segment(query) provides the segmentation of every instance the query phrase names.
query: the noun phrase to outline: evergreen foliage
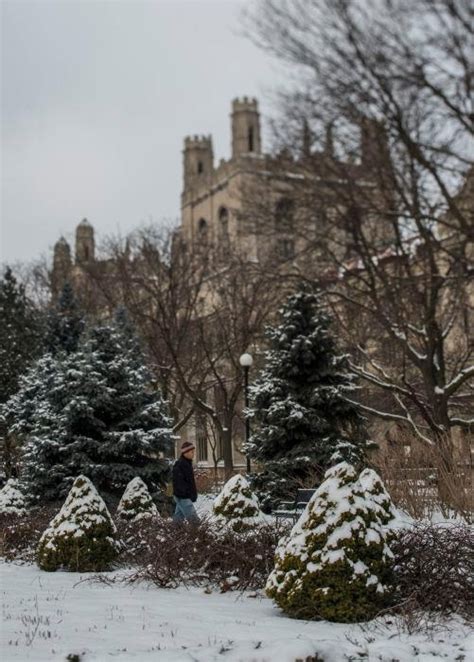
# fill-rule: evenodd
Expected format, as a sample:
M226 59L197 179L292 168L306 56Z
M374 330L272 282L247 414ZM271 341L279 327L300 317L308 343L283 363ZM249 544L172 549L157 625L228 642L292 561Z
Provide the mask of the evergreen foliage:
M0 514L19 515L17 516L26 515L26 501L24 496L20 489L19 481L15 479L9 479L0 491Z
M331 320L321 307L320 295L301 289L289 297L280 312L282 323L266 330L270 347L265 356L265 367L251 390L252 407L249 413L254 422L254 431L249 446L251 457L263 467L263 473L254 478L254 485L260 493L269 492L273 498L293 497L296 489L309 479L316 480L330 466L342 461L357 463L363 459L367 443L364 421L355 405L347 401L346 396L352 396L356 387L354 376L350 372L347 357L338 353L335 341L330 332Z
M52 571L63 569L75 572L100 571L108 569L118 554L119 545L116 539L116 529L106 505L89 479L80 475L75 481L60 512L55 516L41 538L38 546L37 557L38 564L43 570Z
M166 482L169 470L168 462L163 457L172 447L171 422L167 414L167 407L159 392L151 388L149 375L139 351L129 343L115 326L102 325L94 328L81 341L76 352L48 354L41 358L22 380L19 392L9 400L4 409L10 431L25 438L22 480L26 483L28 492L34 499L53 500L65 497L74 478L81 473L87 475L102 492L119 496L132 478L139 476L154 490L159 490Z
M4 402L17 391L20 377L34 360L41 354L43 347L43 323L42 316L27 297L24 285L18 282L11 269L7 267L0 284L0 404Z
M397 518L397 511L379 475L373 469L367 468L360 473L359 479L366 498L372 501L373 507L383 525L388 529L392 530L395 526L395 521Z
M158 511L145 483L140 477L135 477L127 486L117 508L117 517L123 520L130 521L136 521L148 517L154 517L158 516Z
M257 524L261 522L261 512L257 498L252 491L248 482L242 475L236 474L226 482L221 492L215 500L213 506L213 513L219 522L230 526L234 531L239 532L251 529Z
M81 336L85 328L85 322L84 317L80 309L72 287L70 283L66 282L58 299L56 306L50 312L48 318L47 348L50 353L55 354L62 351L68 353L76 351L78 347Z
M339 622L353 622L370 620L381 609L389 604L392 590L392 571L393 555L388 545L388 533L379 517L380 510L373 500L366 497L355 468L347 463L342 462L328 470L322 483L288 537L281 542L276 552L274 569L268 579L266 587L267 594L289 615L298 618L316 620L322 619Z

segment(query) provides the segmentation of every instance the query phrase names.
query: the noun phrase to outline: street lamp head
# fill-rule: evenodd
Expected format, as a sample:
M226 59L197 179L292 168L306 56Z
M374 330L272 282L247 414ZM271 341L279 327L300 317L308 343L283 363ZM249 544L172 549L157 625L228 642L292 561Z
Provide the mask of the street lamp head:
M239 361L241 366L245 368L249 368L252 366L253 362L253 358L249 353L245 353L240 356L240 357Z

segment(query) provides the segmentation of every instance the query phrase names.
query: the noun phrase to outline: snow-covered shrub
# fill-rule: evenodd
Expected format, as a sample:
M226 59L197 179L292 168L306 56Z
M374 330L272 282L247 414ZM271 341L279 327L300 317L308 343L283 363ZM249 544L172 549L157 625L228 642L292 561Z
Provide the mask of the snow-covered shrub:
M134 477L128 484L118 505L116 514L118 518L129 521L142 519L148 517L154 517L158 515L157 507L154 503L146 485L140 477Z
M5 514L21 516L26 514L26 501L24 496L19 487L19 482L15 479L9 479L2 489L0 491L0 513Z
M106 505L89 479L80 475L75 481L60 512L55 516L41 538L38 547L37 558L38 564L43 570L52 571L62 568L72 571L100 571L108 568L117 555L119 547L116 537L116 529Z
M370 620L388 601L391 593L392 561L393 555L387 544L387 534L372 500L366 498L355 468L347 463L342 462L326 472L324 481L316 491L306 509L287 538L282 541L277 550L275 558L275 567L268 579L266 587L267 594L290 616L306 619L322 619L339 622L353 622Z
M224 524L231 526L234 531L238 532L248 530L262 522L262 515L257 498L252 491L248 482L242 475L237 474L226 482L221 492L215 500L213 506L213 514L218 522Z
M391 530L397 517L397 512L390 496L387 491L381 478L373 469L367 468L360 473L359 479L365 494L366 498L372 501L374 509L383 525Z

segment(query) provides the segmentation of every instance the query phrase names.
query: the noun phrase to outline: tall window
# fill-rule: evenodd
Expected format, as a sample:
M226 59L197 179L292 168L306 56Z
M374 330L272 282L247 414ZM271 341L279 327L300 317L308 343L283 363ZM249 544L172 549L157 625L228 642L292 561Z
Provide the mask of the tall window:
M198 174L202 174L204 171L204 166L202 161L198 161L197 168L197 170Z
M279 257L285 260L293 259L295 256L295 247L294 240L286 238L280 238L277 242L277 248Z
M249 127L248 132L248 151L253 153L254 149L254 131L253 127Z
M276 203L275 210L275 221L276 231L279 233L289 233L294 231L294 202L289 198L283 197Z
M197 461L208 462L208 445L207 432L206 419L205 415L201 412L197 412L195 415L196 437L197 455Z
M201 218L198 223L198 238L199 242L203 245L206 245L208 242L208 226L207 221L203 218Z
M223 254L227 254L229 249L230 244L229 229L229 213L227 207L221 207L218 214L219 230L219 236L220 246L222 250Z

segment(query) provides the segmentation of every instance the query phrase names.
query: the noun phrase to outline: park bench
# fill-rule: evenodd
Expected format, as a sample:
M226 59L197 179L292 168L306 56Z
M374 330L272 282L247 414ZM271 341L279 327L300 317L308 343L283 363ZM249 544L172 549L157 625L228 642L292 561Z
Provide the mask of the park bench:
M298 489L294 501L286 502L280 502L277 507L272 513L275 517L277 522L281 519L292 519L294 523L303 512L314 493L316 489Z

